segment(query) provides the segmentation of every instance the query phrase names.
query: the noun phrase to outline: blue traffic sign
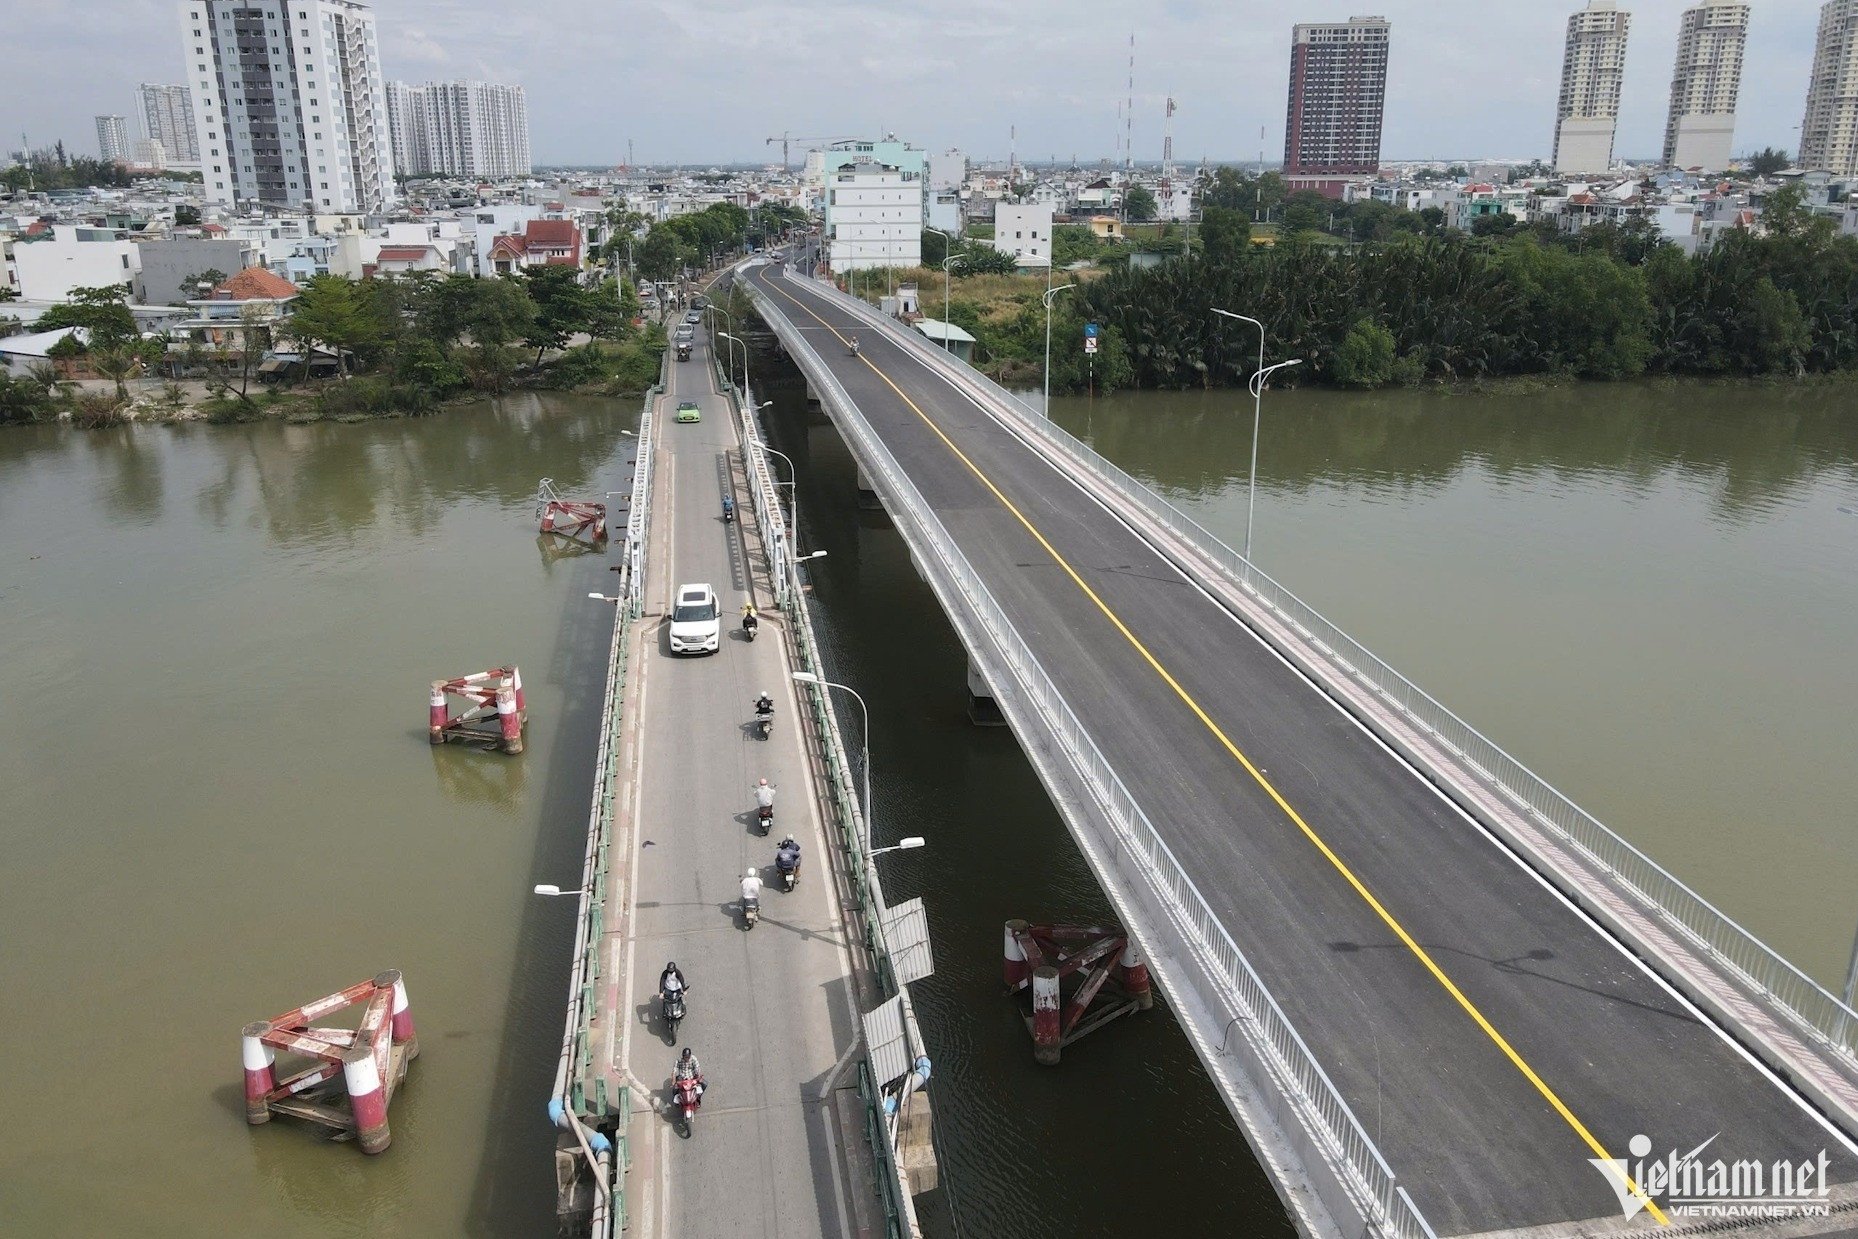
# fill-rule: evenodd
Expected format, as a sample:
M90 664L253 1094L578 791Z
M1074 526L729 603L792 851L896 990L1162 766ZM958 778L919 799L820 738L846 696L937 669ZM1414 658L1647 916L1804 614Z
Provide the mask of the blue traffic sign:
M1087 338L1094 338L1098 336L1098 325L1093 322L1085 325L1084 333Z

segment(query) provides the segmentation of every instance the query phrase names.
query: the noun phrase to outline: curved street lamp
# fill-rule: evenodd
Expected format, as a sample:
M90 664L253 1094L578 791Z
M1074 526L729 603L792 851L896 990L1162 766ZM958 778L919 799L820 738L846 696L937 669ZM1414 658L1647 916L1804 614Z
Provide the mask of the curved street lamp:
M1044 417L1049 421L1051 330L1052 305L1056 294L1076 287L1075 282L1049 289L1042 295L1046 316L1045 362L1044 371Z

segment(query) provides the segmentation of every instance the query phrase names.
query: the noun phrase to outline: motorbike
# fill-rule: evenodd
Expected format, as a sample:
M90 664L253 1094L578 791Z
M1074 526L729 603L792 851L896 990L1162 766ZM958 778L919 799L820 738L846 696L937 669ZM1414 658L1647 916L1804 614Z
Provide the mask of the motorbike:
M758 708L756 720L759 730L760 738L764 741L768 739L771 733L773 718L772 707L765 709Z
M770 832L774 821L773 808L770 803L769 805L758 805L758 823L760 835L767 836Z
M692 1132L692 1121L700 1105L703 1088L700 1078L693 1076L676 1078L673 1085L674 1093L675 1119L681 1137L688 1139Z
M752 643L755 639L758 631L758 619L752 615L745 615L741 625L746 640Z
M675 1043L678 1027L685 1015L684 989L663 995L661 1002L661 1014L667 1029L668 1040Z
M730 499L724 498L722 508L723 518L726 523L733 523L734 515L734 502Z
M792 892L797 885L798 863L790 868L780 864L777 859L777 865L783 887L786 892Z
M759 919L760 903L759 898L743 898L742 903L743 920L745 929L752 929Z
M856 358L860 353L860 347L857 338L853 337L850 341L849 348L849 355Z

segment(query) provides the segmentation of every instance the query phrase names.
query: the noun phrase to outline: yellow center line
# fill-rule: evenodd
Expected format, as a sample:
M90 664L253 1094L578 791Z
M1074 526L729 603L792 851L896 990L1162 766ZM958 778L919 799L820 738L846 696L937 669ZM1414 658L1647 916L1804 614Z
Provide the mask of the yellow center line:
M1288 802L1258 768L1028 518L949 437L870 357L860 352L859 359L893 391L996 498L1056 562L1087 597L1313 845L1599 1159L1613 1161L1606 1149L1541 1077L1329 845ZM1627 1185L1661 1226L1670 1224L1667 1216L1627 1174ZM773 288L843 342L846 337L785 290Z

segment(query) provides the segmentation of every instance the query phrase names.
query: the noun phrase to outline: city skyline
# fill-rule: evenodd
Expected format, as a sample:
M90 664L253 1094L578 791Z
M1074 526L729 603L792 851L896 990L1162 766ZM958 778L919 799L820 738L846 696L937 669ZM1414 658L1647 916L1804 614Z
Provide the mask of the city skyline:
M505 47L478 35L496 28L498 9L482 0L385 0L375 5L383 70L391 80L478 79L526 86L536 164L622 163L630 139L640 162L779 162L764 138L784 130L798 137L894 131L933 150L955 145L982 159L1006 158L1015 126L1020 160L1121 158L1119 107L1126 93L1129 9L1099 0L1030 4L1015 23L969 0L931 14L815 4L820 20L734 0L703 14L657 0L633 6L615 35ZM1303 5L1269 14L1235 13L1203 0L1171 0L1137 29L1133 147L1138 162L1159 159L1166 96L1180 104L1174 123L1176 161L1278 159L1283 149L1291 27L1298 22L1344 21L1358 9L1387 18L1401 30L1387 88L1382 159L1551 157L1564 22L1581 0L1524 10L1460 2ZM56 9L20 32L19 78L0 120L11 146L23 131L34 145L84 149L98 113L130 114L137 82L185 80L172 32L171 0L115 0L75 14ZM1734 149L1797 148L1819 14L1819 0L1754 0ZM1615 148L1622 158L1657 159L1662 150L1681 15L1696 0L1624 0L1634 23ZM747 53L738 70L697 86L687 67L710 55L720 27ZM611 15L582 0L567 0L550 13L565 29L612 29ZM1019 53L1031 28L1043 31L1050 54L1029 66ZM87 66L84 88L72 88L68 65L80 55Z

